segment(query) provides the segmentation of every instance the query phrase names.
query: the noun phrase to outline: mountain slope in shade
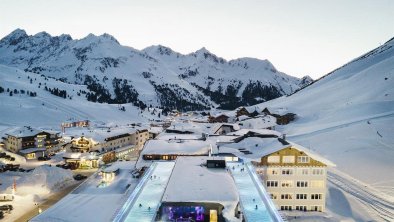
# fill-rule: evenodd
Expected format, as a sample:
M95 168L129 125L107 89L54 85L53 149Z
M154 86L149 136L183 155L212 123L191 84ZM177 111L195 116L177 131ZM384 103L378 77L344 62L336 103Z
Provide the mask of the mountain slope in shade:
M93 125L104 126L112 126L136 123L145 123L150 119L159 119L158 112L157 108L154 115L153 110L148 108L142 111L131 104L125 104L120 106L116 104L103 104L86 101L84 92L88 91L87 86L65 83L53 78L49 78L15 68L0 65L0 135L3 135L4 131L13 126L30 126L49 129L60 130L60 123L68 121L90 120ZM65 98L61 95L55 95L48 90L54 91L56 89L68 89Z
M310 77L299 79L280 72L267 60L261 60L250 58L243 58L227 61L213 54L204 48L192 53L185 55L175 52L169 48L160 45L138 50L121 45L114 37L108 34L97 36L90 34L83 39L73 40L69 35L53 36L43 32L30 36L23 30L18 29L0 40L0 64L16 67L24 70L57 78L65 82L87 85L92 94L86 95L89 101L111 103L132 103L137 106L142 107L149 105L187 110L198 109L206 109L211 107L234 108L240 105L254 104L289 94L312 81Z
M259 105L280 112L295 112L299 118L294 122L283 127L284 132L288 134L289 138L320 153L337 164L337 167L350 175L367 183L383 192L394 196L393 188L394 168L394 115L394 38L383 45L357 58L320 79L309 86L288 97L282 97Z

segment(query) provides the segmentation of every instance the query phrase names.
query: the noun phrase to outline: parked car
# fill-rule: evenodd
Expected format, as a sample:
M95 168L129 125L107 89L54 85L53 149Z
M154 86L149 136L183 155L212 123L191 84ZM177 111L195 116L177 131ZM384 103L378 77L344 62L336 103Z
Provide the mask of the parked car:
M66 164L64 164L60 166L64 169L70 169L70 165Z
M9 211L13 210L13 206L11 205L1 205L0 208L1 211Z
M46 161L52 159L50 157L46 156L41 156L37 158L37 160L42 161Z
M88 177L80 174L78 174L74 176L74 179L77 180L82 180L87 178Z

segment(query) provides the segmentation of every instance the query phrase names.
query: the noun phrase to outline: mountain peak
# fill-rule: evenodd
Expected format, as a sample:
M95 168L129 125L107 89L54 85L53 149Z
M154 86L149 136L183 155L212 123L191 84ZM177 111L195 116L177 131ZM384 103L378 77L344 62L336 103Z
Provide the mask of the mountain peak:
M36 38L51 38L52 36L51 35L44 31L43 31L41 32L40 32L34 35L33 37Z
M195 54L205 54L203 53L213 54L204 47L202 47L202 48L196 51L195 50Z
M23 36L27 35L26 31L24 29L20 29L18 28L16 29L9 34L8 36Z
M21 29L18 28L0 40L0 42L9 42L7 43L11 45L15 45L17 44L25 38L28 37L25 30Z
M119 43L116 38L111 35L107 33L101 34L103 35L98 36L92 33L89 33L87 36L81 39L82 40L93 42L100 41L111 41L117 43L115 44L119 44Z
M117 43L118 44L119 44L118 40L113 36L107 33L105 33L101 35L98 37L103 38L109 40L110 40Z

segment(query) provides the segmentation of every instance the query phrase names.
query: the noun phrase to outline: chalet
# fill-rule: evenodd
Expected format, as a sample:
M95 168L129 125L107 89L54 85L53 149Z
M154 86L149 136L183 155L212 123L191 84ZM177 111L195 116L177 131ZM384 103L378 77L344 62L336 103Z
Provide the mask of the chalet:
M268 193L270 194L271 198L279 210L291 211L291 210L324 212L327 189L327 167L335 166L334 164L306 148L294 143L285 140L281 138L268 138L248 137L237 143L229 144L225 144L219 149L220 153L232 153L243 159L250 160L255 166L257 172L261 177Z
M232 140L236 143L240 142L246 138L252 137L265 138L278 138L279 135L280 137L280 133L276 131L270 130L249 130L243 129L237 134L240 135L240 136ZM247 132L245 133L242 136L242 132Z
M276 123L279 125L284 125L288 124L296 119L296 114L292 113L287 113L283 115L275 114L270 114L276 118Z
M236 132L234 131L239 130L239 126L236 124L217 124L213 129L212 134L221 135L227 134L232 132Z
M94 152L90 153L87 152L83 153L77 152L69 153L71 152L66 152L63 156L63 158L65 162L70 168L71 169L89 169L98 168L99 166L99 158L98 154Z
M94 131L85 131L83 136L73 138L68 150L72 152L67 153L68 155L64 157L66 163L72 165L74 169L81 168L79 169L90 168L98 168L100 160L105 163L109 163L122 158L130 158L130 154L136 158L147 140L149 140L149 133L147 129L137 130L128 128L118 129L119 130L97 129Z
M242 116L242 115L246 116L250 116L250 112L244 107L239 107L236 111L236 117Z
M311 152L307 149L295 143L288 143L282 140L283 147L276 148L267 150L267 154L261 157L261 161L257 164L259 167L259 172L262 176L265 183L266 188L274 202L280 210L318 211L321 212L325 211L325 204L327 188L327 166L334 166L334 164Z
M267 107L263 109L262 113L267 115L271 115L271 113L268 109Z
M6 133L6 137L3 139L4 143L4 147L11 152L19 154L23 156L27 159L35 159L46 154L47 151L57 148L59 146L59 142L61 138L58 132L48 131L44 131L30 127L26 126L24 127L19 127L13 130Z
M217 116L209 116L208 119L209 123L227 123L229 119L229 116L228 116L224 114L221 114Z

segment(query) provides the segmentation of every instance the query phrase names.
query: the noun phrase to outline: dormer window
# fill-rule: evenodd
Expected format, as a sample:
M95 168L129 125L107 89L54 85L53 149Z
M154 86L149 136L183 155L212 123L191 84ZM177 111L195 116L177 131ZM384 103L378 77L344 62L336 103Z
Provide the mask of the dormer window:
M298 156L297 160L299 164L300 163L309 163L310 161L310 160L309 156Z

